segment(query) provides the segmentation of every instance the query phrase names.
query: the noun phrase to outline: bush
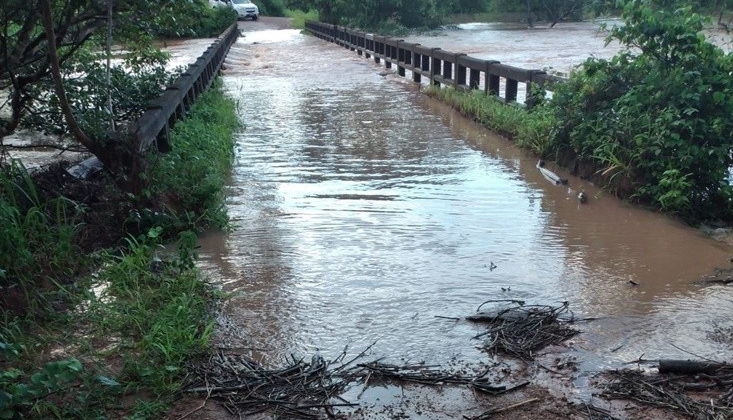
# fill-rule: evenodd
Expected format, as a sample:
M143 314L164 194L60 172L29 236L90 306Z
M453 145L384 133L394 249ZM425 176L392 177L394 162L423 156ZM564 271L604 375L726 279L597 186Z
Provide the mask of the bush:
M183 230L201 231L205 227L225 228L228 224L224 205L223 188L227 178L233 157L233 132L239 125L234 102L225 96L220 88L212 88L197 99L187 119L176 124L171 134L172 151L164 154L153 155L149 175L151 188L146 193L161 205L156 208L139 210L138 219L133 221L142 232L159 225L164 228L164 236L171 237Z
M728 183L728 170L733 163L731 154L733 123L733 57L707 42L701 31L705 20L687 7L670 12L655 7L651 1L632 0L624 4L624 25L613 28L608 41L618 40L629 48L609 60L590 58L553 97L552 106L560 123L555 141L559 151L569 157L603 167L599 174L607 186L621 196L632 197L640 202L651 204L665 211L688 218L731 218L731 199L733 191Z
M119 126L129 121L133 121L145 111L149 102L157 98L175 79L181 71L171 72L165 69L170 55L151 47L136 46L134 53L127 54L120 65L111 66L108 85L106 63L100 53L84 50L76 54L73 59L67 62L64 72L64 86L77 120L83 131L94 138L105 138L108 132L111 118ZM23 120L23 126L56 134L63 134L69 131L57 97L53 94L47 102L39 102L35 111ZM34 85L37 97L45 97L44 92L53 91L52 80ZM108 111L108 97L111 101L113 115Z
M292 19L292 27L295 29L305 29L305 22L308 20L317 21L319 20L318 13L314 10L310 10L306 12L299 10L289 10L289 9L285 11L285 16Z
M217 37L232 24L236 22L237 16L233 9L224 7L211 7L207 0L200 1L173 2L171 6L173 7L168 14L162 13L163 17L154 20L149 31L155 38L210 38Z

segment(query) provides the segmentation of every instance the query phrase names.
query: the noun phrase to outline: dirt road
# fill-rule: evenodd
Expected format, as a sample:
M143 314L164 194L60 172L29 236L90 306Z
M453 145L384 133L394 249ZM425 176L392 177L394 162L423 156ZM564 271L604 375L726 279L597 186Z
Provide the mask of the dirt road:
M257 21L246 20L238 22L240 30L244 32L251 31L271 30L292 29L292 18L278 17L261 16Z

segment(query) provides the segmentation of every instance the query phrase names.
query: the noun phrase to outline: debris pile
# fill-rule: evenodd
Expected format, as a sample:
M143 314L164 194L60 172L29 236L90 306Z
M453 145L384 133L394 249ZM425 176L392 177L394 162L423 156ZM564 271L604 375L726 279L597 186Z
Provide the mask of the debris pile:
M333 362L327 362L319 355L313 356L309 362L291 357L283 368L268 369L244 355L227 355L220 353L211 356L205 361L190 367L189 383L184 388L186 392L204 395L208 398L219 400L230 413L236 416L245 417L264 411L276 418L308 419L333 418L341 410L360 406L341 397L349 387L361 386L365 389L372 385L381 385L386 382L403 383L413 383L430 386L459 385L470 386L473 390L492 395L497 395L513 391L527 386L529 381L509 386L492 383L488 377L491 372L491 367L478 374L455 373L437 366L420 363L400 366L377 361L355 363L366 354L364 352L345 363L343 353Z
M630 400L648 406L658 407L678 413L694 419L733 419L733 366L722 364L705 364L709 367L697 373L689 372L690 363L703 364L699 362L679 361L659 361L671 366L682 366L687 372L680 374L667 370L660 362L660 372L671 372L669 373L652 373L630 369L608 372L610 380L601 394L606 398ZM708 366L718 366L714 370Z
M532 360L536 352L550 345L559 344L580 332L568 325L575 320L567 301L556 307L544 305L526 305L524 301L510 300L494 300L485 302L478 307L477 314L465 318L470 321L488 324L488 330L473 338L484 338L484 349L493 353L502 353L525 360ZM480 311L482 306L488 303L497 303L499 302L510 302L511 306L489 313Z
M331 416L335 407L356 405L340 400L339 396L346 388L349 379L333 374L335 370L318 355L314 355L309 363L301 359L291 358L284 367L276 369L268 369L244 355L227 355L217 353L201 364L190 368L195 377L186 388L187 392L206 394L208 398L214 398L223 402L224 407L233 415L244 417L268 410L277 418L319 419L324 411Z

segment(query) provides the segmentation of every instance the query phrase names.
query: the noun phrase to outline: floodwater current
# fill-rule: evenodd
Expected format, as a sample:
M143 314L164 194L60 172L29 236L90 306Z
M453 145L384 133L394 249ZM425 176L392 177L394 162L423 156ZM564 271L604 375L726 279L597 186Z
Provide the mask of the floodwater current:
M733 355L733 345L716 339L732 330L733 291L728 287L702 284L699 280L719 267L730 267L733 248L666 217L625 204L556 168L551 168L570 180L569 187L551 184L537 171L535 158L420 93L419 86L348 50L290 29L246 32L230 51L223 80L227 93L235 98L244 127L237 133L235 162L227 190L227 207L234 228L229 233L206 235L201 241L201 265L231 297L225 310L238 336L229 337L229 345L250 349L266 362L275 363L290 354L308 356L317 351L330 359L345 351L356 354L373 344L371 354L389 359L443 363L459 360L478 361L486 358L472 337L483 329L468 322L443 318L471 315L484 301L514 299L536 304L558 305L567 301L577 317L595 318L577 325L584 332L565 345L581 359L581 370L614 367L643 355L645 359L699 356L725 361ZM563 29L561 24L546 36L509 32L491 39L512 41L497 48L511 52L513 45L535 45L539 50L522 49L523 61L500 57L505 64L542 68L543 58L568 53L554 68L581 62L601 44L593 27ZM465 38L468 54L490 59L477 49L479 33L496 29L467 27L466 32L418 39L421 44L457 51ZM581 205L574 195L582 189L590 199ZM571 45L594 48L569 50L568 37Z

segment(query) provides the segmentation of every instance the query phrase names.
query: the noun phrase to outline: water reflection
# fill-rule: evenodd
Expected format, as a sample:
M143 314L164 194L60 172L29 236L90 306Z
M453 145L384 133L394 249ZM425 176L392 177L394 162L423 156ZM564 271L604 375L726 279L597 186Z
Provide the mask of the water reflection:
M726 260L731 250L659 215L634 209L605 196L593 186L571 178L571 188L585 190L592 200L581 206L566 187L549 184L535 167L536 161L498 137L457 116L445 106L423 97L408 80L379 76L377 64L335 46L287 30L276 43L240 41L232 52L246 58L226 70L225 87L238 101L245 128L238 136L236 161L228 193L228 208L236 228L228 235L206 237L202 248L205 267L220 278L226 290L238 293L227 305L232 317L255 347L264 347L271 361L293 352L305 355L319 348L326 356L336 356L347 345L357 353L375 341L374 352L388 357L444 362L456 357L472 360L485 359L469 338L481 330L474 325L435 317L469 315L484 300L510 298L552 304L567 300L577 313L603 318L589 325L578 346L596 355L595 365L617 362L640 349L651 357L651 351L667 352L663 344L673 326L685 348L708 354L721 349L697 339L710 331L713 322L724 323L732 298L726 289L700 289L690 283ZM303 60L302 51L319 52Z

